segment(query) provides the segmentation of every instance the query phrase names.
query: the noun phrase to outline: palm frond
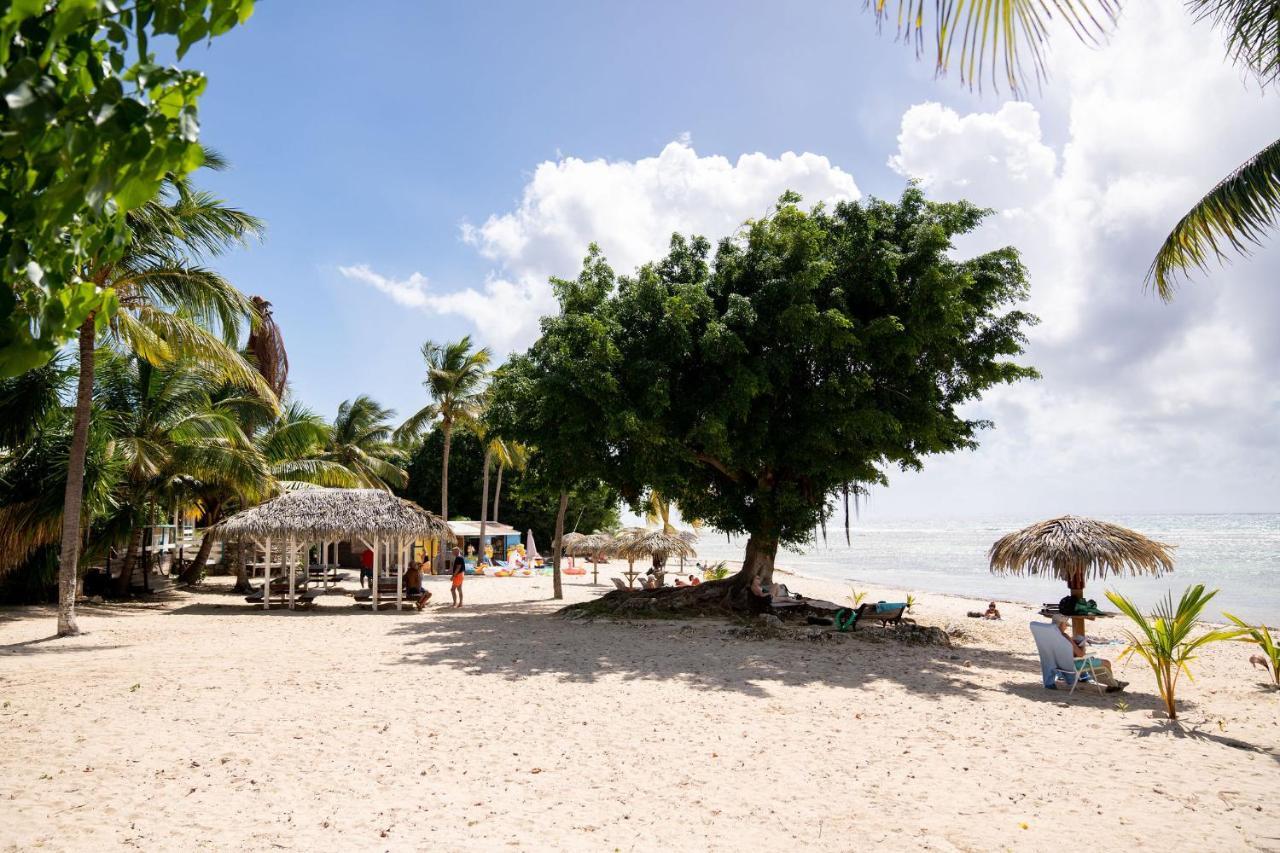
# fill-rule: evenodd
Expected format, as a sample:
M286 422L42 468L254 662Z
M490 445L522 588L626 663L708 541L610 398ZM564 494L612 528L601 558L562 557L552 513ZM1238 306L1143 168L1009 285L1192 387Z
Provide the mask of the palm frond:
M1264 87L1280 82L1280 3L1275 0L1188 0L1188 6L1199 20L1208 20L1227 34L1227 54L1232 61L1253 73Z
M878 25L893 24L900 38L915 45L917 57L926 53L926 40L939 76L957 66L963 83L980 87L987 74L987 62L990 55L990 82L998 90L1002 79L1015 96L1024 93L1031 78L1038 84L1046 78L1045 52L1055 18L1086 43L1098 43L1107 35L1120 10L1120 0L945 0L866 0L866 6L874 11Z
M1184 274L1194 268L1207 271L1210 253L1224 261L1227 247L1242 255L1261 244L1264 238L1280 221L1280 138L1246 162L1220 182L1179 221L1158 252L1148 272L1146 284L1154 286L1161 299L1168 301L1172 298L1177 274Z

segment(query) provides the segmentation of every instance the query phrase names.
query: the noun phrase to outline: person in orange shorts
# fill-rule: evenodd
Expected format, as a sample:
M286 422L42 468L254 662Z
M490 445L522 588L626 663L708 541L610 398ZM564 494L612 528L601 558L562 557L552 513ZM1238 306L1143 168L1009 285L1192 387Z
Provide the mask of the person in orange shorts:
M462 586L465 575L466 565L465 560L460 549L455 547L452 571L451 588L451 597L453 601L453 607L458 608L463 607L463 595Z

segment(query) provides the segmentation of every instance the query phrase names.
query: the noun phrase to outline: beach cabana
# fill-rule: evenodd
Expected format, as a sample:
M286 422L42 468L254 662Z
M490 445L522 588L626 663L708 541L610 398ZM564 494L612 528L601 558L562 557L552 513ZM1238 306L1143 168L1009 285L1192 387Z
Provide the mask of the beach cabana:
M1133 530L1105 522L1068 515L1038 523L1000 538L992 545L988 555L991 571L998 574L1054 576L1066 583L1071 595L1082 599L1087 578L1101 579L1111 575L1143 575L1158 576L1174 568L1169 545L1152 540ZM1073 629L1075 634L1084 634L1084 618L1073 617Z
M266 552L262 606L269 609L273 548L288 576L288 603L291 610L297 602L296 570L300 556L305 572L307 553L312 545L318 545L322 564L329 544L345 541L360 542L374 552L373 611L377 611L380 601L379 580L389 568L395 573L397 610L403 602L403 567L408 563L410 544L419 538L439 538L448 532L440 518L411 502L381 490L314 488L286 492L278 497L229 517L210 528L207 534L223 540L250 539Z

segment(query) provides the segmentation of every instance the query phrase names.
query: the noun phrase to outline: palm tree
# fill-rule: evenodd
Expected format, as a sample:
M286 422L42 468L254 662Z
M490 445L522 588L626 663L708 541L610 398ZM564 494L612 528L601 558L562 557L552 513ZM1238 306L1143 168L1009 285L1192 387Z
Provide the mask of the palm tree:
M231 491L255 500L266 496L273 485L266 460L244 433L238 415L239 399L219 396L226 383L217 369L196 361L182 360L156 367L134 355L122 356L106 352L96 396L108 413L115 449L124 464L125 475L122 485L122 505L131 508L133 528L116 592L127 594L147 523L157 506L174 507L190 502L193 495Z
M873 0L871 4L880 23L889 19L895 6L898 35L915 41L918 53L922 52L927 32L938 73L944 73L957 53L961 79L972 85L983 79L988 51L1000 58L991 68L991 82L996 86L1001 75L1015 96L1027 89L1026 58L1038 83L1044 79L1044 53L1054 15L1085 42L1098 42L1114 23L1120 8L1119 0L961 0L929 5L920 0ZM1176 277L1193 269L1207 270L1210 255L1224 261L1227 248L1244 255L1280 223L1280 143L1277 139L1225 177L1188 211L1165 239L1148 270L1146 281L1165 302L1172 298ZM1201 20L1208 20L1225 32L1228 58L1254 75L1264 89L1280 82L1280 4L1275 0L1185 0L1189 12Z
M317 461L339 465L355 476L360 487L390 491L391 487L404 487L408 482L408 473L399 464L399 451L390 442L392 430L388 422L395 414L394 410L382 406L367 395L360 395L356 399L342 402L332 426L325 451L316 457Z
M277 494L286 484L298 482L333 488L357 488L366 484L360 477L341 463L324 457L333 430L320 416L296 402L291 402L280 412L254 431L250 439L254 452L261 458L266 470L265 482L252 478L225 478L203 482L195 490L196 503L207 526L215 524L231 511L253 505L257 500ZM206 535L192 561L184 570L181 577L182 583L196 583L202 575L214 540ZM248 587L242 571L237 573L237 592Z
M527 468L530 457L529 447L519 442L496 439L489 445L492 450L494 459L498 464L498 469L495 488L492 515L491 519L495 524L499 522L499 510L504 471L509 468L516 472L522 472Z
M131 244L123 257L114 263L88 268L84 279L113 289L119 308L103 321L91 313L79 330L79 372L64 500L59 577L58 636L79 634L74 609L81 535L86 451L89 437L97 335L104 331L106 344L118 350L132 352L150 364L162 364L178 358L194 358L208 365L223 379L259 389L265 399L271 396L270 388L234 348L243 324L254 317L252 303L221 276L198 262L260 234L263 227L258 220L193 187L187 179L171 176L155 199L127 215ZM224 162L210 151L205 165L218 169Z
M442 344L428 341L420 348L428 371L423 385L432 401L408 419L397 431L397 437L405 439L416 437L431 425L438 422L443 438L441 500L441 518L448 520L448 472L453 430L459 425L470 426L477 423L483 409L491 354L488 348L473 350L470 336L465 336L459 340ZM443 562L448 542L443 538L440 557Z

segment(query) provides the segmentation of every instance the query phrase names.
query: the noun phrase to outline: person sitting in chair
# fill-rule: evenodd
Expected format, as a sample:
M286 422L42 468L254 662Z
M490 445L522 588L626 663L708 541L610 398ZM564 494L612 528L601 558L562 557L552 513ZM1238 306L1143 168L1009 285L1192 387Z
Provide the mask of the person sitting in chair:
M1070 618L1062 614L1054 614L1053 619L1054 623L1071 644L1077 673L1087 673L1096 674L1098 681L1107 686L1107 692L1118 692L1124 690L1129 684L1114 678L1111 661L1087 655L1085 637L1073 637L1068 629Z
M411 565L404 574L403 582L406 594L419 597L416 603L416 609L421 611L431 597L431 593L423 587L421 568Z

